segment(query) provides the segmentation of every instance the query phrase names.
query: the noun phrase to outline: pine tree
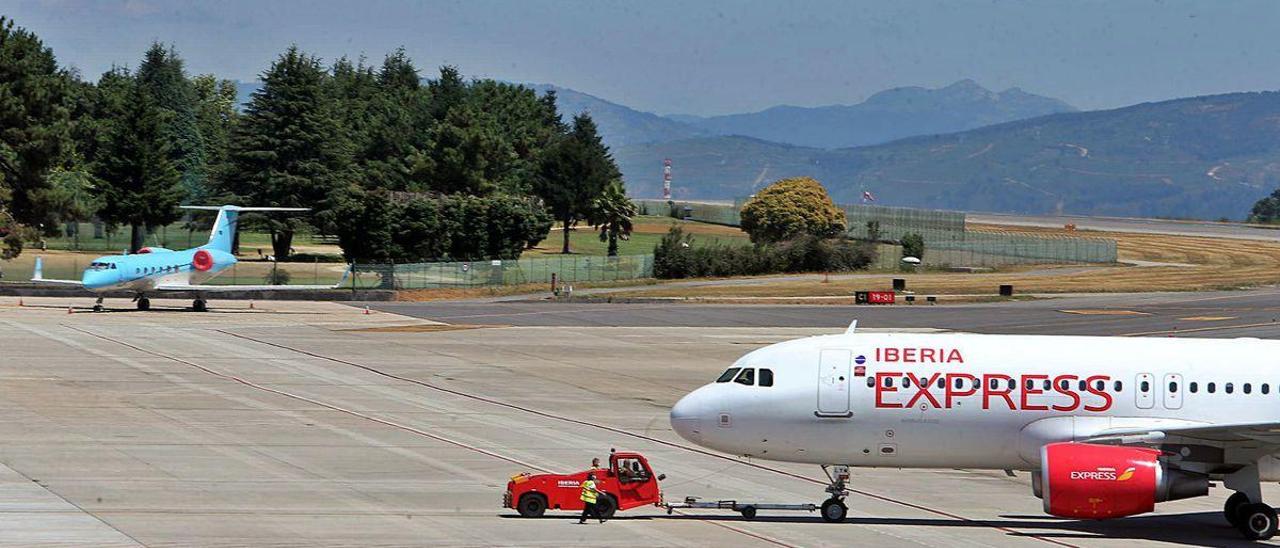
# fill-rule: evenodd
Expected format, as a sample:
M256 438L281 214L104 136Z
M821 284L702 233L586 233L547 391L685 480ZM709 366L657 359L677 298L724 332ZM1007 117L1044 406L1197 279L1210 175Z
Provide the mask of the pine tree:
M130 251L136 251L143 247L148 230L174 222L181 216L178 207L186 194L181 175L173 161L168 129L174 114L157 103L152 93L147 92L125 69L113 69L101 78L98 85L99 111L103 123L97 155L92 165L94 174L102 183L100 187L102 206L98 216L110 225L116 226L131 225Z
M48 172L67 158L74 145L71 135L71 96L69 92L72 79L66 71L59 68L51 50L37 36L0 15L0 235L5 243L0 246L0 256L15 256L21 249L21 233L25 232L24 226L37 227L44 225L46 231L54 229L59 217L57 208L45 199L49 193Z
M567 133L555 139L543 156L536 182L536 191L543 199L563 228L563 253L570 253L570 232L578 221L590 215L593 203L609 183L622 177L607 147L603 143L594 122L588 114L584 113L575 117Z
M262 76L263 87L256 92L236 127L230 153L231 167L225 189L243 202L255 205L294 207L318 207L335 191L349 184L351 154L348 143L341 134L341 124L335 114L328 74L317 59L292 46L276 60ZM268 219L275 257L289 257L293 236L303 221L295 216Z
M172 47L167 48L158 42L152 44L135 74L140 93L146 95L149 103L164 113L160 119L162 136L168 141L168 158L181 175L181 181L186 193L193 199L200 200L207 194L206 183L206 152L197 111L197 100L195 88L185 74L184 63Z

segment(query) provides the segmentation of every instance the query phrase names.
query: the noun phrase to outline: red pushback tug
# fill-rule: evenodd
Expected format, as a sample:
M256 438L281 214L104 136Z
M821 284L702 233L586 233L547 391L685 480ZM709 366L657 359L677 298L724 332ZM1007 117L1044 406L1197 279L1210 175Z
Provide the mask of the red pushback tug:
M597 489L604 494L596 500L602 517L609 518L617 511L648 505L661 506L662 496L658 483L665 475L655 476L646 458L638 453L626 452L615 452L610 455L608 469L587 470L570 474L535 474L522 473L512 477L504 494L503 507L516 509L523 517L539 517L548 509L557 510L581 511L584 503L580 500L581 486L588 473L595 472Z
M654 475L646 458L636 452L611 452L608 468L582 471L570 474L518 474L509 481L503 499L503 507L516 509L523 517L540 517L547 510L581 511L584 505L580 499L582 483L589 472L595 472L597 489L604 493L597 501L601 516L609 519L617 511L648 505L664 508L669 514L678 509L718 509L739 512L747 519L754 519L758 510L814 511L819 508L813 504L782 504L721 500L714 502L701 502L695 497L687 497L681 502L665 503L658 484L666 475ZM848 494L844 487L849 475L846 467L836 467L835 476L831 476L833 483L839 482L827 491L842 497ZM829 517L825 503L822 516L829 521L843 520L843 504L838 505L841 513L836 520Z

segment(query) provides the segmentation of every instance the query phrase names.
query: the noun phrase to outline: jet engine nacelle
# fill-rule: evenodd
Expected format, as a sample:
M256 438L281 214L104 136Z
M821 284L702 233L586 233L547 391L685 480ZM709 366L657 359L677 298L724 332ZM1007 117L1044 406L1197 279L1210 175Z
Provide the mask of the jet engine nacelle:
M1033 476L1033 493L1044 501L1044 512L1060 517L1100 519L1121 517L1153 511L1155 503L1207 495L1209 484L1208 476L1171 468L1159 460L1160 452L1154 449L1098 445L1083 443L1066 442L1045 445L1041 450L1041 470Z
M192 259L192 267L196 270L202 272L210 270L214 265L215 260L212 253L205 249L201 249L196 251Z

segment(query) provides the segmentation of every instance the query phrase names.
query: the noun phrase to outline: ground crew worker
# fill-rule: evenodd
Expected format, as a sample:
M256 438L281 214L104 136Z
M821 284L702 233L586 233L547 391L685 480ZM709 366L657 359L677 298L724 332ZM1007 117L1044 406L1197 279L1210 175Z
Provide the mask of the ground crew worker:
M588 516L592 516L599 520L600 523L604 523L605 519L600 514L597 505L598 496L602 493L596 487L594 474L589 473L586 479L581 485L581 493L580 498L584 503L584 507L580 519L579 524L585 524Z
M593 458L591 462L591 470L600 470L601 468L600 463L600 459L598 458Z

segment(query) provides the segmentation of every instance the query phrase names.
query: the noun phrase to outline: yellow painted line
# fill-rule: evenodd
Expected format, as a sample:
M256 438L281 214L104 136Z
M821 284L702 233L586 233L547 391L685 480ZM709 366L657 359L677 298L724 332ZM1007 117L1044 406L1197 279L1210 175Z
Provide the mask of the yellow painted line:
M1191 316L1187 317L1179 318L1179 320L1184 321L1219 321L1235 319L1237 318L1233 316Z
M1076 310L1059 310L1059 312L1070 314L1087 315L1150 315L1147 313L1138 311L1128 310L1100 309L1080 309Z

